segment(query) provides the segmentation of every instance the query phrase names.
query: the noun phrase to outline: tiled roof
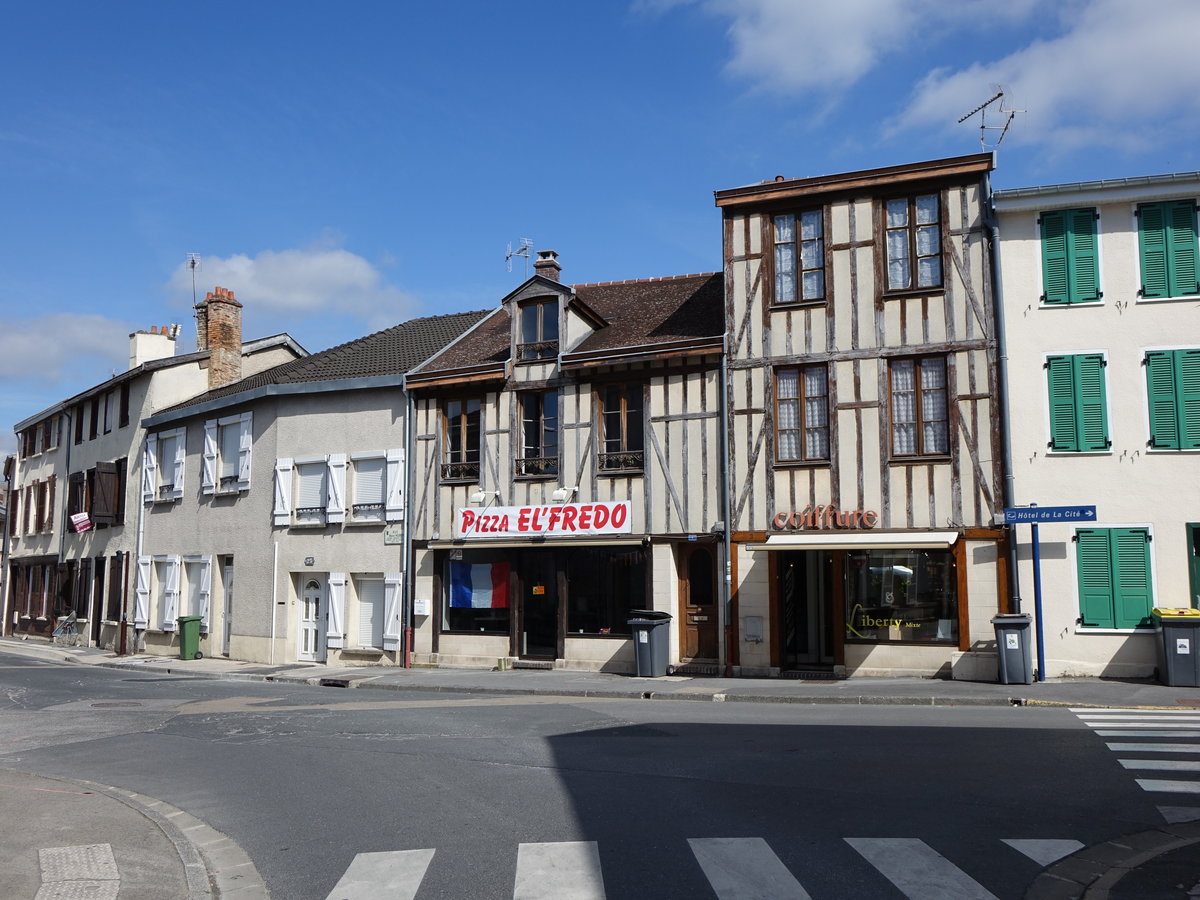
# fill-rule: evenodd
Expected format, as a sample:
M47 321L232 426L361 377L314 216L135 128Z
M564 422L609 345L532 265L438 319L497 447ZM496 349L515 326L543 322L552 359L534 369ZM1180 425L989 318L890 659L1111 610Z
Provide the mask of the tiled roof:
M163 411L167 413L246 393L268 386L345 380L403 374L451 342L486 315L486 309L415 319L299 359L290 361L205 393Z
M681 341L721 337L724 332L723 275L718 272L653 279L573 285L576 296L608 323L570 352L577 353L644 347ZM420 369L421 375L504 362L510 357L510 322L507 310L497 309L473 331Z

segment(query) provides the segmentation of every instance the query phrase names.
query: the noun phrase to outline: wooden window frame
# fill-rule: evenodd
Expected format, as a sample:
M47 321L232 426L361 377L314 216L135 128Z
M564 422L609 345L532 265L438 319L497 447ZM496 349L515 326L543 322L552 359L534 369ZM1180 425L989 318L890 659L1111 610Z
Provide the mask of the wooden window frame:
M514 476L518 478L537 479L557 478L560 470L561 430L560 400L557 390L519 392L516 396L518 402L519 430L518 453L514 463ZM555 409L552 418L546 414L546 400L553 397ZM536 429L537 441L531 441L531 429ZM552 435L553 445L547 438ZM547 453L552 448L553 454Z
M128 426L130 419L130 383L127 381L120 386L119 397L119 401L118 428L124 427Z
M906 463L914 461L947 460L951 458L953 445L952 437L953 433L952 406L950 394L951 370L947 357L943 355L925 355L901 357L889 360L887 377L888 397L888 436L889 458L892 462ZM927 423L923 414L924 389L920 378L922 363L934 360L942 361L944 383L943 387L946 434L946 446L944 450L928 451L925 447L924 427ZM896 450L896 427L894 373L896 366L907 362L913 363L914 424L917 450L912 453L904 453Z
M645 435L646 431L645 414L645 384L641 382L601 384L597 388L597 407L600 411L599 441L602 448L597 454L597 466L599 474L640 474L644 472L645 460ZM636 413L641 425L641 445L634 447L630 434L631 413L629 401L631 396L637 396L638 406ZM609 415L617 416L619 434L614 437L609 435ZM617 409L610 409L608 392L617 391ZM616 444L615 449L609 449L612 442Z
M828 271L826 213L824 207L811 207L789 211L782 211L772 214L767 223L769 243L772 249L770 255L772 295L771 305L777 307L812 306L824 306L828 301ZM821 230L814 242L818 244L819 266L805 267L803 261L803 246L805 242L801 235L803 216L815 213ZM780 248L791 245L792 261L791 270L793 289L793 297L781 299L780 294L781 275L783 266L780 260ZM821 288L819 296L804 297L804 274L812 272L821 272ZM779 235L779 220L786 217L792 217L792 240L781 241Z
M481 469L483 434L483 401L477 397L446 399L441 406L441 412L443 432L443 462L440 468L441 481L451 483L470 483L479 481ZM474 426L475 436L474 447L471 446L471 417L475 419ZM453 449L451 438L456 431L458 435L459 449ZM459 406L458 412L452 412L452 406ZM476 405L475 411L471 411L471 403Z
M941 190L923 192L880 198L880 225L882 232L882 246L883 268L882 274L883 294L890 296L939 292L944 289L945 277L944 224L945 218ZM892 286L890 272L889 234L903 231L906 235L905 243L908 265L908 283L901 286ZM937 253L920 255L918 251L918 229L933 224L937 229ZM926 197L932 197L936 199L937 217L934 223L921 223L917 221L918 201ZM917 284L919 277L919 262L923 259L937 259L938 277L935 283L924 285ZM906 202L906 223L902 226L888 227L888 205L902 200Z
M774 430L774 461L777 466L821 465L830 463L832 452L831 420L829 402L829 370L827 364L819 364L777 367L772 374ZM808 456L806 434L809 429L807 410L807 397L804 376L810 370L821 370L824 374L825 421L824 427L826 452L824 456ZM779 375L787 371L795 372L797 377L797 396L793 398L780 398ZM795 458L784 458L781 454L781 435L784 431L798 433L799 456ZM780 409L782 402L794 402L797 407L797 428L781 429L780 424L782 420Z
M538 298L519 302L517 322L517 349L516 358L518 362L527 363L543 362L556 358L559 350L560 332L558 317L559 305L557 298ZM533 342L526 340L526 325L531 313L534 317L535 333ZM548 322L553 322L553 336L549 335Z

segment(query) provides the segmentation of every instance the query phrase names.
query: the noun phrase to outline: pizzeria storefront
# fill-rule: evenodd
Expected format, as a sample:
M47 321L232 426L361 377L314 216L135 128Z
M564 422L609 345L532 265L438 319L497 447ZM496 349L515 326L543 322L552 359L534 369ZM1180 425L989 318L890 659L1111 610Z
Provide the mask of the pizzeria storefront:
M747 613L765 611L762 647L743 647L743 658L759 649L760 659L779 674L819 671L871 674L941 673L966 646L970 629L968 586L976 562L987 565L974 575L991 583L994 589L981 595L991 606L985 626L995 610L995 540L989 533L970 555L964 532L947 530L874 530L879 515L871 510L846 511L822 507L775 515L765 540L742 543L744 566L765 568L765 604L748 591L740 592L739 608L745 630Z
M506 657L531 665L576 664L594 668L627 669L633 660L629 626L630 610L646 608L650 597L651 549L645 537L631 534L629 502L456 509L454 538L449 541L431 541L433 588L428 616L436 622L433 635L435 651L442 660Z

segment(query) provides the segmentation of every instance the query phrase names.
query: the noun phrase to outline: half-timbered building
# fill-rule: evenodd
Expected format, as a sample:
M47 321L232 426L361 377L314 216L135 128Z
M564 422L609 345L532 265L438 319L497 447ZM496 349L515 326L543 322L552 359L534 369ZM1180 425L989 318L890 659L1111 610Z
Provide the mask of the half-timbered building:
M742 673L936 674L994 679L992 618L1005 596L1003 534L992 522L1002 504L993 298L986 217L992 157L982 154L829 176L774 180L715 193L723 214L725 297L728 332L728 475L730 488L732 664Z
M714 274L571 286L561 282L557 253L541 251L533 275L462 339L409 374L406 382L413 404L411 513L416 664L559 667L613 671L635 670L629 620L633 609L671 614L671 660L706 672L719 664L721 624L716 579L721 556L721 426L722 278Z

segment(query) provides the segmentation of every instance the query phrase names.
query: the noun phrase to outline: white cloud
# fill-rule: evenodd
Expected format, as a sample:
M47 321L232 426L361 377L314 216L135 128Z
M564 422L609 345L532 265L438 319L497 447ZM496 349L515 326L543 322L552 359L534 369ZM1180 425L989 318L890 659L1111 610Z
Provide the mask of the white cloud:
M128 335L134 330L126 323L93 314L56 313L27 319L0 319L0 378L47 384L77 381L81 373L93 373L99 368L108 368L110 373L125 371L128 361Z
M383 328L412 317L417 305L413 297L385 281L379 269L363 257L325 241L308 247L279 250L264 250L251 257L240 253L225 258L204 256L196 278L198 298L216 286L228 287L244 305L246 322L264 327L243 329L247 338L287 330L299 319L338 314L361 321L369 329ZM192 273L184 263L171 276L167 289L175 300L190 303L192 295Z
M1070 16L1063 15L1061 33L1052 39L1035 41L1002 58L955 71L933 70L916 86L909 107L890 124L894 132L952 123L955 111L966 111L985 98L988 85L1003 84L1016 107L1026 109L1006 141L1048 144L1058 151L1097 145L1135 150L1152 144L1156 131L1189 127L1200 108L1200 70L1194 62L1194 41L1200 30L1200 5L1192 0L1160 0L1149 7L1123 0L1091 0L1070 7Z

